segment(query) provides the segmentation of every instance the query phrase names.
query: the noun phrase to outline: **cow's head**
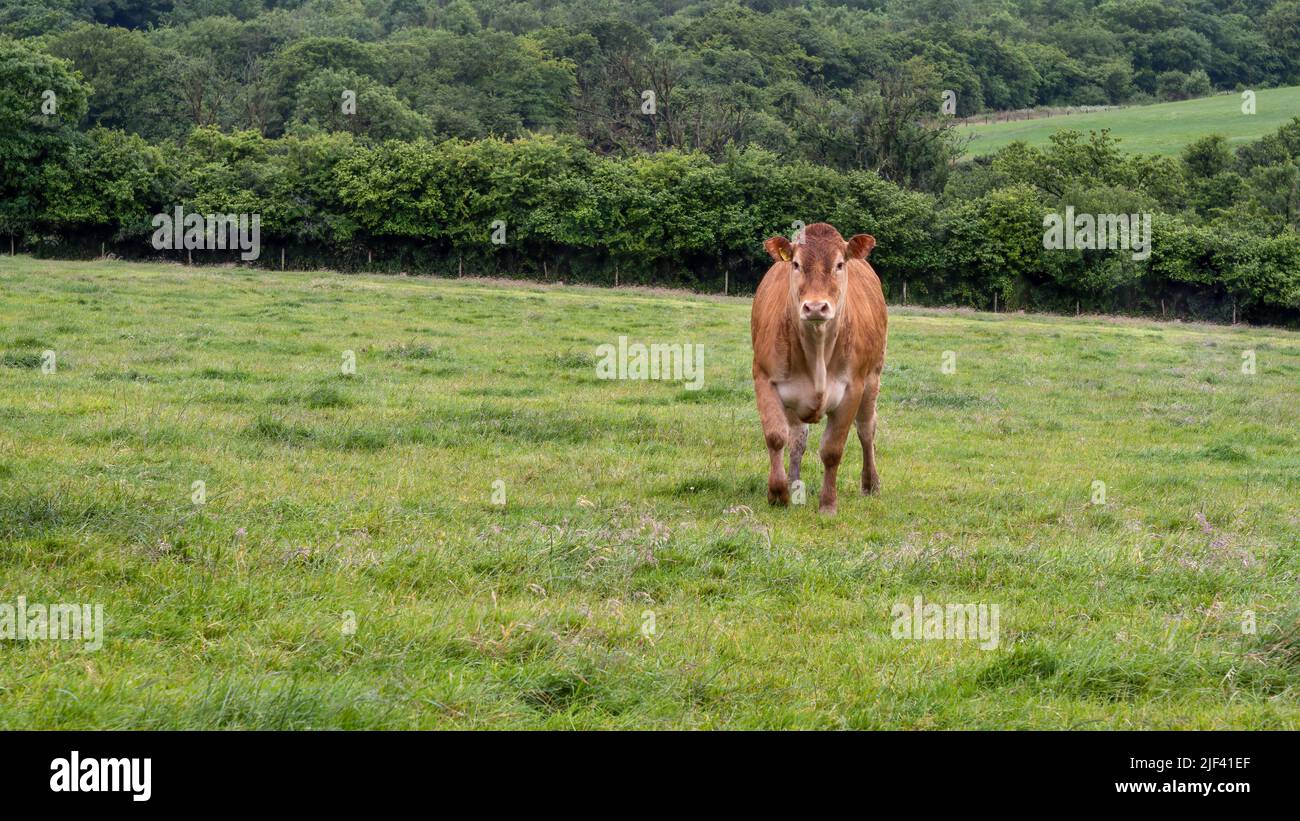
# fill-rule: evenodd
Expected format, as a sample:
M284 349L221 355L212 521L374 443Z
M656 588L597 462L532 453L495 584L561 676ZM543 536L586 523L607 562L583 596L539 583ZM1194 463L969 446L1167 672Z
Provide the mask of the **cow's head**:
M834 319L840 314L847 295L848 260L866 258L876 243L871 235L859 233L846 242L834 227L824 222L805 227L794 243L782 235L767 239L763 245L775 261L789 263L789 286L791 299L801 321L817 326Z

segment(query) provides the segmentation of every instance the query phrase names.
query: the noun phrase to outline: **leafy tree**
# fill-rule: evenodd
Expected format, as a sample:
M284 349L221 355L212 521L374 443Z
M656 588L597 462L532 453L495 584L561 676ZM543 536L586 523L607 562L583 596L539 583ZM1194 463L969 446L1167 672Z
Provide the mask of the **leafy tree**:
M412 139L422 136L432 136L434 129L430 119L412 110L389 88L370 78L349 70L338 71L326 69L318 72L298 86L296 95L298 102L287 130L293 133L306 133L313 130L341 131L377 139Z
M318 72L325 69L340 70L346 69L373 78L382 77L380 61L372 49L352 39L337 37L307 37L296 41L275 53L266 66L265 75L269 90L271 110L269 130L272 134L279 133L290 119L297 104L296 93L301 84Z
M1284 65L1285 77L1288 82L1300 81L1300 0L1286 0L1276 4L1264 15L1261 28L1273 48L1277 50Z
M79 76L66 61L26 46L9 38L0 37L0 232L13 234L28 232L34 227L45 207L45 191L42 185L43 168L48 164L65 162L77 139L75 126L87 112L87 89Z
M141 32L98 25L83 24L51 38L48 45L51 53L70 62L91 87L88 105L87 120L89 124L122 129L156 139L182 134L184 123L179 117L182 112L172 86L173 78L168 71L171 55L156 46Z
M96 128L57 160L42 166L42 185L47 200L41 218L51 231L101 233L108 229L113 241L138 240L150 233L153 215L169 209L176 180L174 171L162 150L138 136L120 131Z

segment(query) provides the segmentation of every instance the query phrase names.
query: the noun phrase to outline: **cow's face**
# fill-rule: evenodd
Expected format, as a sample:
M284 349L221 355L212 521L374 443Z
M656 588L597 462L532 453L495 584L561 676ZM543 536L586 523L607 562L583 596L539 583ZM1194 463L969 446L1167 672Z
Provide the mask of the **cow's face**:
M824 226L827 230L813 231L823 225L806 228L800 242L792 243L783 236L774 237L766 241L765 246L775 260L789 263L789 281L790 297L801 321L811 327L819 327L836 318L842 310L847 293L848 260L865 257L876 242L870 235L858 234L846 243L832 227Z

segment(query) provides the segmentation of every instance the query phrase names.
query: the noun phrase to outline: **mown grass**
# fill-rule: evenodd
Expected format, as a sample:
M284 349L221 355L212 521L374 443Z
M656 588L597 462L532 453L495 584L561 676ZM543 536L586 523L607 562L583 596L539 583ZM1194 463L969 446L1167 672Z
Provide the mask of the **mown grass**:
M4 258L0 271L0 601L102 603L108 620L104 649L90 653L73 641L0 641L0 727L119 728L493 727L1122 728L1300 728L1298 623L1300 335L1267 329L894 309L878 445L883 495L868 500L852 492L862 459L853 440L841 478L840 515L822 519L811 505L776 511L765 506L765 459L749 382L748 300L497 283ZM622 335L642 341L705 344L705 389L687 392L680 383L597 380L595 348ZM895 641L890 608L921 594L927 602L998 604L1001 647L982 651L974 641ZM822 469L810 455L804 471L813 500ZM1245 350L1256 351L1257 373L1241 373ZM45 349L57 352L57 372L41 371ZM356 374L340 373L345 350L355 352ZM956 353L956 373L940 372L944 351ZM192 502L193 482L206 482L206 504ZM1106 504L1093 504L1094 481L1106 482Z
M1023 140L1031 145L1046 146L1050 135L1058 130L1071 129L1086 133L1090 130L1110 129L1125 151L1144 154L1177 155L1188 143L1212 134L1224 135L1232 146L1255 140L1274 131L1300 113L1300 86L1255 90L1256 111L1253 115L1243 114L1241 94L1220 94L1197 99L1008 122L980 123L958 126L958 134L972 138L967 149L968 157L990 154L1014 141Z

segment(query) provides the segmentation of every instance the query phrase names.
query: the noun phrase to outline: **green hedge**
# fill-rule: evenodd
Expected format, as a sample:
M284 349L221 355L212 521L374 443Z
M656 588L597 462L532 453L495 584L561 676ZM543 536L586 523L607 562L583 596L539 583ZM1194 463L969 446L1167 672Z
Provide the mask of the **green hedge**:
M722 161L671 151L625 158L598 157L572 139L538 136L515 140L362 143L343 133L269 139L254 133L195 129L183 144L154 146L116 131L99 129L74 136L40 165L40 181L24 195L36 204L8 222L27 248L46 254L97 253L100 243L127 257L185 256L184 252L156 252L149 244L152 216L180 205L188 212L261 214L261 266L279 266L281 249L289 266L448 274L459 272L608 283L644 283L721 291L725 275L733 291L751 291L769 264L760 242L774 233L791 233L797 220L832 222L846 235L869 231L879 240L872 258L891 298L897 300L906 281L910 302L993 307L1012 309L1167 312L1200 317L1292 323L1300 319L1300 241L1292 230L1275 236L1223 232L1187 223L1178 215L1156 213L1151 258L1136 262L1124 251L1044 251L1042 218L1055 207L1034 186L1008 182L972 198L946 202L890 184L871 172L844 172L806 163L783 164L759 148L731 151ZM497 220L505 224L505 244L491 241ZM218 258L203 251L195 261Z

